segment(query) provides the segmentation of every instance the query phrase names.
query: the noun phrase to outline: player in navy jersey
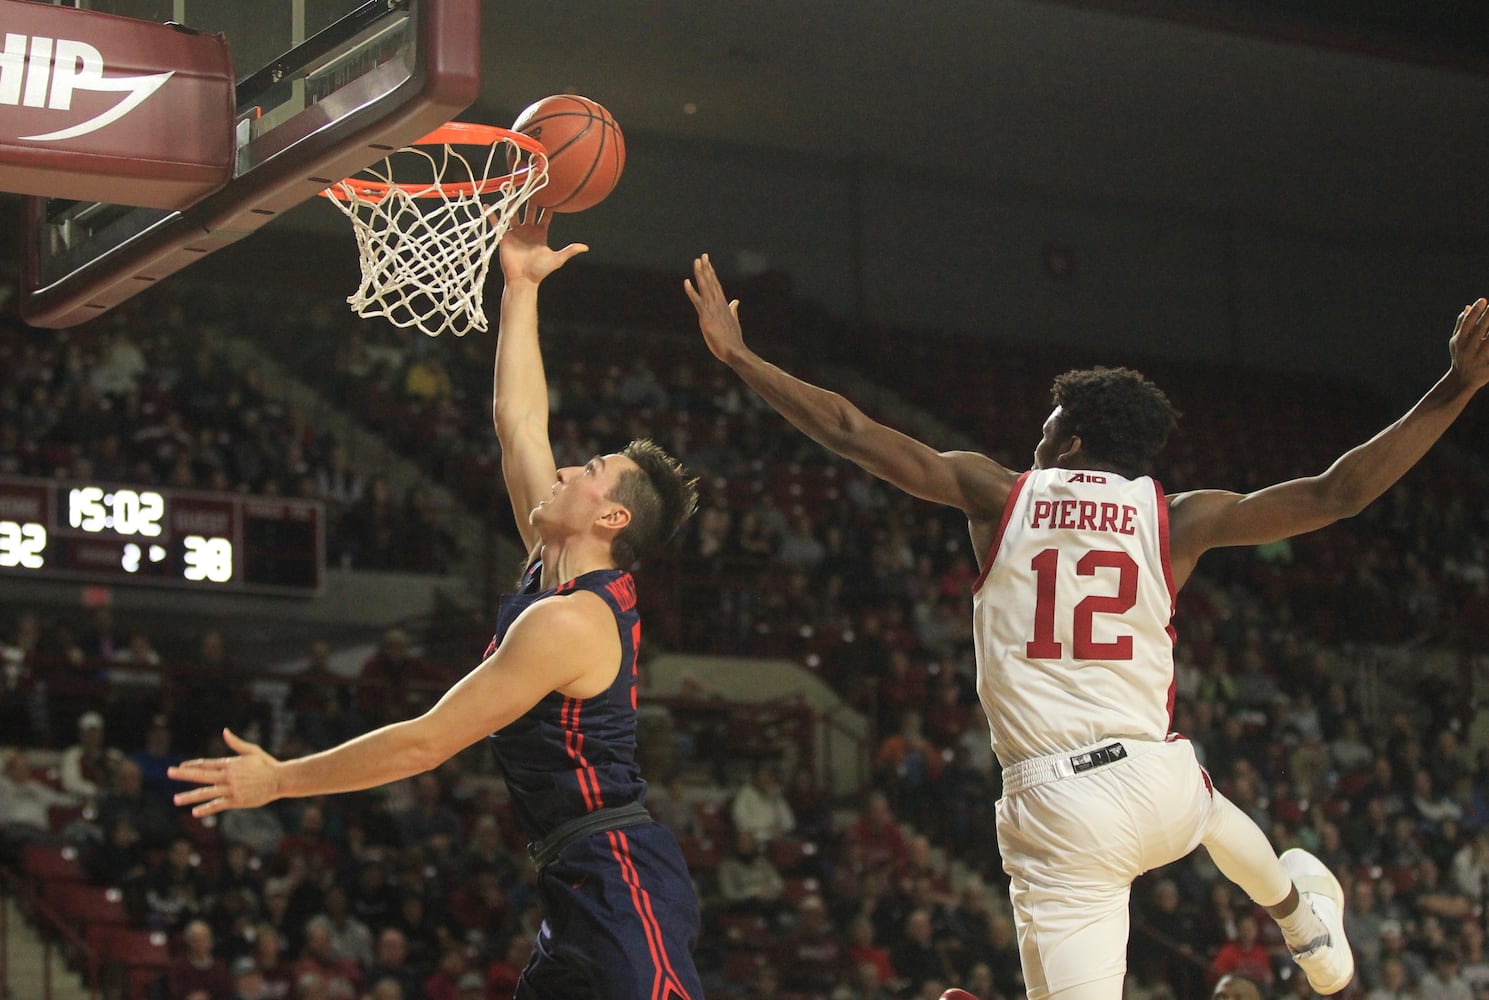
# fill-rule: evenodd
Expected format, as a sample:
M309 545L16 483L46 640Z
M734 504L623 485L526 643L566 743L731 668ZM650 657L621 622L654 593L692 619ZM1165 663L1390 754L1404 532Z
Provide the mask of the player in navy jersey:
M786 419L820 444L914 496L964 511L981 570L973 595L978 689L1004 777L996 824L1030 1000L1119 1000L1123 992L1130 885L1138 875L1181 858L1203 843L1221 871L1276 919L1290 950L1315 992L1336 994L1353 978L1354 960L1344 932L1342 887L1319 860L1296 847L1278 856L1256 823L1212 787L1187 740L1166 732L1172 710L1174 600L1204 552L1214 547L1264 544L1323 527L1363 510L1421 458L1489 379L1489 303L1480 298L1461 312L1449 343L1451 368L1408 413L1320 473L1248 493L1204 489L1170 496L1147 473L1178 417L1162 391L1131 369L1092 369L1060 375L1031 470L1018 473L977 452L941 452L870 419L839 394L805 383L762 359L744 344L736 301L728 301L706 254L685 286L709 349Z
M699 905L679 846L669 830L651 821L643 806L645 787L636 760L636 658L641 636L634 581L627 568L665 543L697 507L696 487L677 462L651 441L633 441L618 452L594 457L582 467L557 468L548 435L548 398L538 337L537 289L545 278L587 247L576 243L555 251L547 246L548 218L540 212L510 229L498 249L505 282L495 363L493 417L501 444L503 476L529 558L517 592L502 600L487 657L423 716L383 727L321 753L283 762L225 730L234 757L191 761L171 770L172 777L201 786L175 796L198 816L261 805L279 798L316 796L368 788L430 770L480 739L488 740L506 780L539 875L543 924L515 995L524 1000L702 1000L702 988L690 953L700 925Z

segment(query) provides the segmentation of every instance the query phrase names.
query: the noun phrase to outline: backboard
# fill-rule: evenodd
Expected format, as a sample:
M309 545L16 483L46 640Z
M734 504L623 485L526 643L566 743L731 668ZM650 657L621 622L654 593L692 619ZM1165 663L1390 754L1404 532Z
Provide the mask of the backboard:
M71 326L100 314L209 253L238 240L329 186L453 119L476 99L479 88L480 0L257 0L251 4L214 0L79 0L69 6L157 22L171 22L227 37L236 78L235 161L231 179L220 189L179 212L39 197L26 199L21 312L32 326Z

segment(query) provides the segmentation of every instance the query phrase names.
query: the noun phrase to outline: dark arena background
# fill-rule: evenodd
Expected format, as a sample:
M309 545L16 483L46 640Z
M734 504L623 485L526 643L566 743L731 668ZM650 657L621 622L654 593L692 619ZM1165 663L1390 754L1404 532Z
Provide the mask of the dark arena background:
M682 286L696 254L709 252L759 353L937 448L981 450L1012 469L1028 468L1056 374L1077 365L1132 365L1156 379L1184 415L1155 473L1167 491L1253 488L1316 472L1394 419L1445 371L1455 316L1489 287L1489 9L1481 4L1374 4L1288 0L740 1L480 3L479 87L447 117L506 126L543 96L578 93L603 103L625 132L626 172L603 204L554 219L553 240L592 247L544 285L542 327L556 456L561 467L651 435L701 477L701 513L636 575L643 621L639 752L654 815L677 833L705 908L696 960L710 997L744 1000L933 1000L953 986L987 1000L1025 997L993 819L1001 778L975 690L970 593L978 568L960 513L909 499L796 433L708 353ZM197 820L170 804L169 763L221 753L224 724L291 758L422 711L483 658L498 603L523 568L490 417L498 273L486 285L493 332L433 338L351 313L358 257L348 221L312 189L285 196L253 151L284 131L272 114L238 126L234 181L202 201L147 217L8 185L0 207L0 997L181 1000L184 965L252 959L292 998L508 998L535 935L535 882L506 788L483 747L392 787ZM1489 998L1489 715L1489 407L1481 397L1405 479L1357 517L1286 543L1209 553L1178 598L1174 719L1217 784L1279 847L1305 846L1340 875L1359 972L1342 997ZM1241 971L1269 998L1312 996L1271 922L1199 853L1134 883L1126 995L1133 1000L1194 1000ZM279 60L361 5L331 1L116 0L77 7L225 35L242 100L333 107L319 59ZM217 241L77 322L29 324L27 275L38 241L159 225ZM401 57L423 70L438 57L367 28L348 63L370 80ZM0 54L0 104L23 106L19 62ZM5 31L30 38L29 3L7 0ZM438 12L440 0L383 7Z

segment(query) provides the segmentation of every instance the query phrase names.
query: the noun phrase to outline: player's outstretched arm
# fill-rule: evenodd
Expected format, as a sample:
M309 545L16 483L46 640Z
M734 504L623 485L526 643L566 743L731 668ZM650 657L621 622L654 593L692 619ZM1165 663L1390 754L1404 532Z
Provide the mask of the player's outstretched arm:
M1017 476L986 456L970 452L942 452L870 418L840 394L812 385L763 360L745 345L738 315L738 300L728 301L707 254L694 260L694 276L683 285L698 314L701 331L711 352L793 425L821 445L914 496L961 509L975 522L998 519Z
M621 654L613 617L601 599L587 591L536 603L514 622L496 651L455 685L429 711L414 719L390 724L319 753L283 762L225 729L224 737L235 756L187 761L168 770L171 778L199 786L174 795L176 805L189 806L198 818L231 809L255 808L281 798L303 798L367 789L431 770L472 744L511 723L555 689L576 697L592 697L613 681ZM565 650L562 657L553 656L555 646Z
M552 215L530 206L504 236L498 250L504 280L493 382L493 420L501 446L503 475L521 537L530 550L536 541L536 531L529 523L529 513L556 481L556 468L548 433L548 393L538 336L538 288L542 281L588 247L575 243L556 251L548 247L548 229Z
M1395 483L1424 456L1459 415L1476 392L1489 381L1489 302L1481 298L1461 312L1449 342L1451 368L1407 413L1367 441L1346 452L1321 474L1289 481L1245 495L1221 491L1202 491L1174 496L1171 508L1172 555L1177 569L1183 559L1191 565L1205 549L1221 546L1262 544L1314 530L1360 512Z

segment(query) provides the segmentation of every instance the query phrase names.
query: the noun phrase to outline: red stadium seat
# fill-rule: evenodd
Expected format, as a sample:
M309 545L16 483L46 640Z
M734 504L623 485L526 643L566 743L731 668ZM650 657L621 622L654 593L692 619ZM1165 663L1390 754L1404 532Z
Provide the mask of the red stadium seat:
M718 868L722 853L719 842L707 836L687 836L680 839L680 846L689 869L696 871L712 872Z
M83 926L98 924L127 925L128 921L121 891L117 888L97 886L83 882L57 882L48 892L48 898L63 918L70 922Z
M87 878L76 849L69 846L63 847L35 844L29 844L24 848L23 861L25 873L44 883L56 881L81 881Z

